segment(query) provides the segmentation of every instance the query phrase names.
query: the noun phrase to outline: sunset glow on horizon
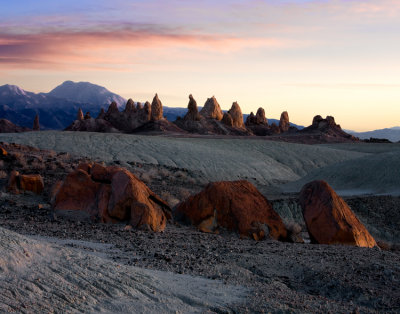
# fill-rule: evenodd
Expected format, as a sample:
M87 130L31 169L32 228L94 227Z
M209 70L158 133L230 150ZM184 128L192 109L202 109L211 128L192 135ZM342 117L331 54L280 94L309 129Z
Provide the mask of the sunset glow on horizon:
M201 107L208 97L215 96L223 109L229 109L233 101L237 101L244 113L256 112L259 107L263 107L268 118L279 118L281 111L288 111L291 122L308 126L315 115L332 115L343 128L360 131L400 126L400 2L395 0L369 1L350 0L302 1L185 1L87 1L18 1L11 3L0 0L2 4L0 15L0 85L13 84L32 92L47 92L66 80L85 81L100 85L121 96L139 101L151 100L156 91L165 106L187 107L189 93L193 95Z

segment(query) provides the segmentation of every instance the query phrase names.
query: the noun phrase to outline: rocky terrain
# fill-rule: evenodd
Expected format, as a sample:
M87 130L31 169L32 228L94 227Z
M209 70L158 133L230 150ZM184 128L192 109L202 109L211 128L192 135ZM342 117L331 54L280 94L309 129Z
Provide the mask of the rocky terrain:
M198 164L190 169L185 169L193 155L170 163L177 150L183 157L186 139L146 137L119 134L109 139L103 134L102 142L111 148L104 150L103 160L93 153L99 149L82 150L87 144L64 141L68 134L75 138L76 133L59 132L60 138L49 132L36 132L30 137L25 134L2 134L17 141L29 140L37 146L52 146L55 150L45 150L13 144L2 144L7 154L2 159L0 213L0 226L30 237L19 237L1 228L2 246L10 254L0 258L6 290L0 298L1 309L28 312L27 305L38 311L50 311L46 298L52 298L55 309L71 311L78 308L93 311L104 310L114 312L132 309L129 300L140 299L140 306L156 311L160 304L171 310L251 312L274 311L315 312L396 312L400 305L399 264L399 212L400 198L391 196L371 196L346 197L345 201L381 247L365 248L336 245L306 244L314 239L308 236L306 223L301 212L301 203L297 195L278 192L270 174L264 184L252 180L270 201L271 206L280 216L288 231L299 233L306 243L292 243L277 241L269 237L258 242L228 230L230 225L218 226L218 232L199 232L201 228L183 224L177 220L168 222L163 232L159 233L130 227L129 222L106 224L53 212L52 187L72 173L95 158L99 165L114 167L125 166L174 208L181 201L190 200L189 196L201 192L213 177ZM341 158L347 162L384 154L387 150L383 144L343 144L327 147L257 141L246 147L257 147L248 154L257 156L256 152L287 164L293 163L288 155L291 150L298 157L301 149L302 162L292 169L298 177L340 163ZM7 188L12 170L24 175L38 174L43 177L44 191L38 195L28 192L11 193ZM224 150L224 140L190 139L189 151L206 140L209 147L214 141ZM132 152L141 152L142 159L145 142L148 156L155 158L152 162L132 159ZM20 260L26 267L37 268L36 272L27 274L22 266L15 272L12 260ZM96 287L90 294L85 284L72 275L72 270ZM35 291L37 301L30 305L31 295L15 289L19 285L26 291ZM62 265L67 258L80 268L71 270ZM132 140L129 147L115 142L126 137ZM65 153L77 145L81 148L80 154ZM110 154L113 142L123 154ZM96 136L88 132L91 145L97 145ZM101 280L96 274L119 273ZM54 273L62 273L64 280L58 284ZM240 146L249 140L230 140ZM159 156L149 145L151 141L159 151ZM78 295L72 287L79 286L81 291ZM98 171L92 170L91 176L96 179ZM176 289L182 285L189 294ZM108 287L100 290L100 281ZM49 295L50 287L58 293ZM170 273L153 273L151 269ZM101 269L88 265L104 265ZM164 285L153 284L161 279ZM173 144L170 154L165 150ZM227 176L228 170L217 175ZM307 162L308 153L313 163ZM126 279L126 273L135 274ZM129 282L135 282L135 290ZM190 275L183 278L179 274Z
M145 308L156 312L161 305L169 311L260 312L264 311L317 312L397 312L400 306L398 229L399 214L397 209L400 203L399 198L390 196L369 196L346 198L348 204L379 244L380 248L364 248L348 246L292 243L277 241L270 238L258 242L248 238L240 239L238 234L219 227L219 234L199 232L195 227L175 222L167 223L164 232L159 233L127 227L126 223L104 224L84 219L73 219L55 214L52 208L50 187L78 169L79 165L91 161L86 157L49 150L41 150L13 144L2 144L7 154L3 153L1 179L0 226L30 237L22 237L0 228L2 250L9 253L0 257L1 279L5 284L0 299L1 309L21 312L58 310L63 311L83 310L116 312L133 310L130 300L135 300L136 309ZM204 182L191 180L201 172L157 164L134 162L126 164L130 171L143 181L173 207L193 194L202 191L207 183L207 177L203 173ZM305 223L299 215L299 199L294 195L276 197L271 203L289 230L299 229L304 239L308 240ZM43 194L37 195L29 192L14 194L6 189L12 169L26 175L41 174L45 188ZM355 160L373 149L369 146L359 149L365 152L348 154ZM332 148L309 147L313 150L318 149L332 154ZM122 161L108 160L110 166L119 166ZM297 145L281 143L295 150ZM155 270L173 273L151 272Z
M29 128L21 127L17 125L13 124L13 123L6 119L0 119L0 133L14 133L30 131L30 129Z

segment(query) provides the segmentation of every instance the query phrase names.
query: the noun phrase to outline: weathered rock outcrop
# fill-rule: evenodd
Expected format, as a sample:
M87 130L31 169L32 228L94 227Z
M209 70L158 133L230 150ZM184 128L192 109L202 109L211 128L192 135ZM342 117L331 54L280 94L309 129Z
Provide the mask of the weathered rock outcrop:
M289 130L290 126L289 117L287 111L283 111L285 112L282 112L279 123L279 128L281 132L287 132Z
M6 119L0 119L0 133L15 133L31 131L31 129L24 127L19 126Z
M212 97L207 99L207 100L204 106L200 112L200 114L204 117L208 119L215 119L219 121L223 119L223 113L221 109L219 104L214 96Z
M65 129L65 131L77 131L94 132L113 133L117 133L120 131L115 128L114 128L112 124L103 119L97 119L92 118L88 119L80 120L75 120L72 124Z
M234 102L231 108L228 112L224 114L223 118L223 122L229 126L232 127L244 129L245 127L243 120L243 117L241 109L237 102Z
M17 194L28 191L38 194L42 194L44 187L44 182L42 177L38 174L33 174L27 175L21 174L17 171L12 171L8 182L7 189L10 192Z
M231 111L232 115L229 113L223 113L218 103L214 97L207 99L206 103L202 110L198 114L197 104L192 95L189 95L188 113L182 118L178 118L174 123L181 129L190 133L194 133L208 135L247 135L252 134L244 127L237 127L237 125L243 125L243 116L240 123L241 112L240 107L233 105Z
M326 142L333 142L354 141L358 141L358 139L351 135L345 132L341 129L340 125L336 124L334 117L328 115L324 120L319 114L313 118L311 125L301 130L300 129L300 133L305 134L309 134L313 136L318 136L322 138Z
M374 239L352 211L343 199L337 195L333 189L324 181L314 181L305 185L300 192L300 203L303 209L303 216L312 242L322 244L338 244L353 245L363 247L373 247L377 244Z
M157 94L156 94L153 99L151 106L151 120L153 121L157 121L163 119L163 107L161 102Z
M142 130L139 128L143 127L148 131L156 130L156 132L160 131L160 132L179 129L170 122L163 118L163 110L161 102L156 94L153 100L153 103L146 102L143 107L139 102L136 107L132 99L129 99L124 109L121 113L116 102L112 102L106 112L102 108L97 118L92 120L89 115L81 119L80 109L78 112L78 119L71 124L66 130L81 131L106 132L114 132L119 131L129 133L131 133ZM90 120L89 122L79 123L86 120ZM148 123L152 121L152 125Z
M167 220L172 218L170 209L167 203L161 199L148 188L143 182L138 179L131 173L125 169L113 166L107 167L97 164L81 164L77 170L69 174L63 183L59 184L54 190L52 197L54 201L53 207L56 212L63 214L68 214L77 218L84 216L104 222L126 222L134 227L141 228L147 228L156 232L163 231L165 227Z
M201 120L202 116L199 114L196 100L195 100L191 94L189 96L188 111L184 117L183 120L188 121L197 121Z
M105 110L103 109L105 108L101 108L97 118L95 119L104 119L104 118L106 114Z
M83 112L81 108L79 108L77 114L77 120L81 121L84 120L84 116Z
M39 117L37 113L34 119L33 126L32 130L33 128L33 131L39 131L40 129Z
M265 197L248 181L243 180L241 181L226 181L209 183L203 191L190 197L185 201L179 204L175 212L177 218L196 226L201 230L205 232L216 232L219 226L238 233L242 236L247 237L252 237L257 240L261 239L268 235L275 239L285 240L287 236L287 231L280 217L273 209L271 205Z
M126 107L125 105L124 113L129 114L127 115L134 114L137 110L133 100L131 99L130 98L127 102Z
M260 107L257 111L256 115L255 116L253 112L247 117L245 125L248 129L252 131L252 133L259 136L263 136L275 134L280 132L279 127L278 129L274 128L273 128L268 124L268 120L266 118L264 109Z
M110 105L107 111L106 115L109 116L118 115L119 113L119 111L117 103L114 100Z
M253 112L249 113L251 114L247 117L245 125L247 126L260 125L268 125L268 121L266 118L264 109L260 107L257 111L256 115L255 116Z
M234 127L234 121L232 117L229 113L224 113L222 120L222 121L225 125L230 127Z

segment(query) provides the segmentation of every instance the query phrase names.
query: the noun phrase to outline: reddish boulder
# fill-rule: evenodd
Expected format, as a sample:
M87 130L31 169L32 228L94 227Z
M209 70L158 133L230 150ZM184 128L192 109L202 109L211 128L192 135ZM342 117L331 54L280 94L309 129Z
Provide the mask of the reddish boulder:
M79 164L77 168L78 169L82 170L88 173L89 175L91 170L91 169L93 165L93 163L91 162L83 162Z
M124 220L130 219L130 223L135 227L146 225L153 231L160 231L164 230L167 218L164 213L163 208L169 208L166 202L157 197L143 182L138 179L131 173L124 169L122 169L113 175L111 185L111 194L108 206L108 212L110 216L123 221Z
M52 194L54 199L53 208L57 211L77 211L81 212L95 220L98 219L103 222L127 222L135 227L145 227L154 231L160 231L164 230L167 220L172 218L170 209L167 203L154 194L145 184L125 169L113 166L106 167L96 163L92 164L80 164L76 171L69 174L61 186L56 187Z
M94 163L90 170L90 172L92 180L105 183L111 183L112 176L118 171L122 168L115 166L109 166L107 167L97 163Z
M265 197L248 181L243 180L239 181L225 181L209 183L203 191L190 197L185 201L179 204L175 212L178 218L191 223L203 231L212 232L216 231L217 226L223 227L233 231L237 231L240 235L245 237L250 236L257 240L263 238L267 229L269 230L269 235L274 239L285 240L287 236L287 231L280 217L273 209L271 205Z
M8 153L4 148L0 146L0 157L3 157L8 155Z
M80 211L85 212L92 217L97 216L97 192L100 186L100 183L94 182L86 171L79 169L67 175L55 198L54 210L59 211L63 210L74 211Z
M17 194L19 193L19 187L18 189L19 183L19 172L14 170L14 171L11 172L8 182L7 189L10 192Z
M311 238L312 242L322 244L338 244L353 245L363 247L373 247L377 245L374 239L352 211L343 199L337 195L333 189L324 181L314 181L305 185L300 192L300 203L303 209L303 214L305 222Z
M22 192L28 191L32 192L36 194L40 194L43 192L44 186L43 178L38 174L23 175L16 171L11 172L7 188L8 191L18 194Z

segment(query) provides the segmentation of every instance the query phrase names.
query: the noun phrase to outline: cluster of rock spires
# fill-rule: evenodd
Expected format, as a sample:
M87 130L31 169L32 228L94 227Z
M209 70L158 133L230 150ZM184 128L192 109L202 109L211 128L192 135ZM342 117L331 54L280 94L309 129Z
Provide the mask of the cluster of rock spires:
M97 118L93 119L89 112L84 115L81 109L78 110L77 119L65 130L76 131L119 132L132 133L143 131L167 131L181 133L192 133L208 135L216 134L219 135L256 135L263 136L297 131L297 129L290 126L289 117L286 111L282 113L280 120L279 125L273 124L269 125L268 121L265 116L265 112L263 108L259 108L256 114L251 113L244 123L242 111L238 103L234 102L229 111L224 113L215 97L208 98L200 112L199 112L196 101L192 95L189 96L188 110L184 117L177 119L174 123L170 122L163 117L163 106L157 94L156 94L151 104L147 102L143 105L140 103L135 104L133 100L129 99L123 111L119 111L117 104L112 102L107 111L101 110Z
M124 110L120 112L116 102L111 103L107 111L101 110L97 118L93 119L88 111L84 116L81 109L78 110L77 119L65 130L76 131L112 132L119 132L119 131L127 133L138 132L142 128L147 126L151 129L157 130L180 131L177 127L163 117L163 106L157 94L156 94L151 104L147 102L143 105L140 103L135 104L133 100L129 98Z

